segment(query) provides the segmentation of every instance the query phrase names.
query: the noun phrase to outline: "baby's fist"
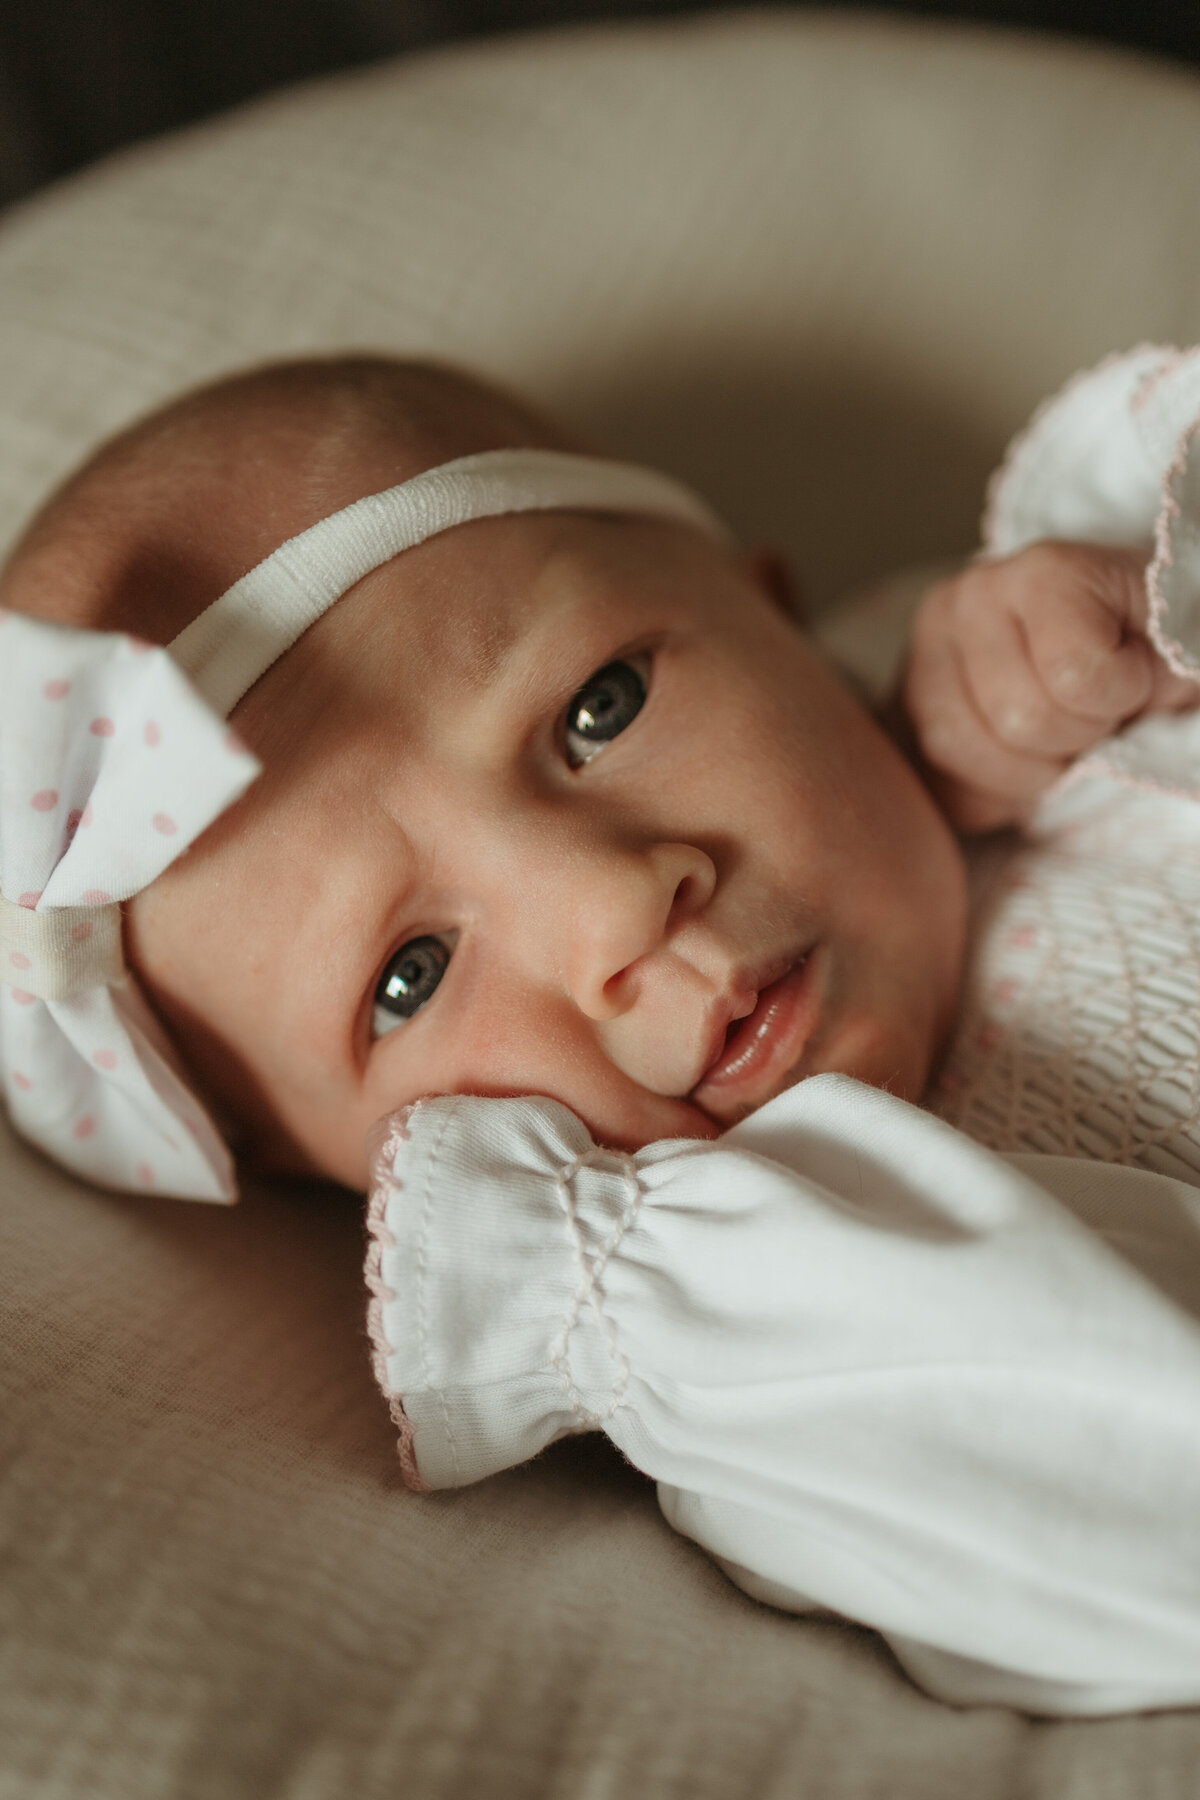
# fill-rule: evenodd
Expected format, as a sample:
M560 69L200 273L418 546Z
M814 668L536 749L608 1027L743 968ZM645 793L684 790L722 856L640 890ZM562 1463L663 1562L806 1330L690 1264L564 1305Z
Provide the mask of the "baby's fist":
M933 788L953 824L963 831L983 831L1022 821L1071 760L1132 719L1151 710L1179 709L1200 703L1200 685L1175 675L1160 659L1146 637L1145 555L1127 549L1045 540L1005 558L980 560L928 590L916 618L903 690L904 706Z

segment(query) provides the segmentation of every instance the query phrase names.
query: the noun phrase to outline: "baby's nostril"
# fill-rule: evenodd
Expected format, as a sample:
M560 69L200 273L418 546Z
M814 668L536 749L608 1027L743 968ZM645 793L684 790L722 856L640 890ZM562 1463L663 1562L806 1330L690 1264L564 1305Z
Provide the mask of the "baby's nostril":
M681 879L676 889L672 900L669 917L673 920L689 917L703 901L703 891L700 883L694 875L689 873Z

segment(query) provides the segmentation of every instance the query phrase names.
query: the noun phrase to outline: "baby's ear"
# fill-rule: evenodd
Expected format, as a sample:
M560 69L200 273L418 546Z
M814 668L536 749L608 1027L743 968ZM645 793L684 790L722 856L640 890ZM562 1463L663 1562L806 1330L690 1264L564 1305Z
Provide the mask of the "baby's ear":
M789 562L783 552L773 548L760 547L745 553L744 563L752 579L777 608L796 624L804 624L807 610L800 589Z

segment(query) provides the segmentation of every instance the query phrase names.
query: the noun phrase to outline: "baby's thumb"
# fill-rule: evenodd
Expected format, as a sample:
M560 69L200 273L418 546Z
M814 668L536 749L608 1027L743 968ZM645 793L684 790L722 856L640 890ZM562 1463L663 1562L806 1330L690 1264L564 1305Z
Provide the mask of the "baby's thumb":
M1152 642L1149 625L1152 603L1147 581L1147 564L1143 553L1113 548L1099 553L1091 560L1090 579L1094 595L1121 624L1123 640L1119 654L1125 666L1123 673L1131 691L1144 688L1132 710L1134 716L1161 710L1182 710L1200 703L1200 681L1177 674L1168 664Z

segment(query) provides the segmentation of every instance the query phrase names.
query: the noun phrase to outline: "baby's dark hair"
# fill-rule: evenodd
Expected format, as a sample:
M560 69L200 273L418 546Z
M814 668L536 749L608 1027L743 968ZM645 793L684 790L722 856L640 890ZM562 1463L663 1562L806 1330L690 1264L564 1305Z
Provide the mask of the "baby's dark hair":
M155 642L166 643L205 606L285 539L369 492L461 455L502 447L584 448L579 441L521 400L484 380L449 366L366 354L278 362L238 373L178 397L106 441L57 489L31 521L0 575L0 604L65 624L131 632Z

